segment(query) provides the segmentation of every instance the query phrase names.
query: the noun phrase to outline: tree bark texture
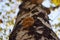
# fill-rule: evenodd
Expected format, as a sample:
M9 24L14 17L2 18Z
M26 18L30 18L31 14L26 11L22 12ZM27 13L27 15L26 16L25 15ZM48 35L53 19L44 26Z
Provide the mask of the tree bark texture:
M19 10L16 20L15 27L14 27L12 32L11 33L9 37L9 40L59 40L59 39L56 35L51 28L51 26L49 22L48 13L50 13L49 9L44 7L40 4L32 3L29 1L24 1L26 2L22 2L22 3L19 7L20 10Z

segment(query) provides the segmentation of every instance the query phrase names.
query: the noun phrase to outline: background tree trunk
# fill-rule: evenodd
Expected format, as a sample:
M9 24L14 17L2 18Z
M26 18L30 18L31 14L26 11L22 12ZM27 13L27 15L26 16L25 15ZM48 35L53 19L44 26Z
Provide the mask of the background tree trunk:
M24 2L19 6L19 8L21 10L19 10L16 21L15 26L12 32L9 37L9 40L59 40L55 33L52 31L51 26L48 19L50 19L48 17L48 13L50 13L49 9L44 7L40 4L34 4L28 1Z

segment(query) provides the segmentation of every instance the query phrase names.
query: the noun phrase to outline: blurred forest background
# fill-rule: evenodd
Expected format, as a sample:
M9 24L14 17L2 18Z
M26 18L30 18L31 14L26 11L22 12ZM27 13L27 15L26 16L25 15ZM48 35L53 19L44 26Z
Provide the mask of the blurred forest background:
M9 35L11 32L14 26L16 17L19 10L19 8L18 8L22 1L20 0L0 0L0 40L8 40L9 39ZM51 24L52 27L51 27L54 32L56 33L59 38L60 38L60 7L58 7L53 10L50 11L52 12L48 15L50 20L49 20ZM42 4L43 6L48 8L53 9L50 7L54 7L58 5L59 3L60 5L60 2L58 3L57 4L55 0L50 1L52 0L44 0ZM59 1L60 1L60 0L59 0Z

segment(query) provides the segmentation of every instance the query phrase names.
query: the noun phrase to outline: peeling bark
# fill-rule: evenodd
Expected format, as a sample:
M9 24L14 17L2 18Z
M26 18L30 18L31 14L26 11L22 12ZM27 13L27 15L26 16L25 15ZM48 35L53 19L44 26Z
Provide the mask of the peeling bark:
M22 3L22 4L19 6L20 11L19 12L17 16L16 23L15 23L15 26L11 34L10 33L9 40L59 40L55 33L53 32L53 30L51 29L51 26L48 19L48 14L49 12L45 11L49 9L42 6L41 4L35 4L28 1ZM45 10L45 9L47 9ZM26 19L28 19L26 20Z

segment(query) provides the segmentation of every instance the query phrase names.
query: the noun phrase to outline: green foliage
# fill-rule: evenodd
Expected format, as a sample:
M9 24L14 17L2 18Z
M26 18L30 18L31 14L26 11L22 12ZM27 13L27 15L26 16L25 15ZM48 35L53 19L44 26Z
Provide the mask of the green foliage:
M13 4L14 4L14 2L10 2Z
M55 27L60 27L60 23L56 24L55 23Z
M0 38L0 40L3 40L3 38Z
M0 12L0 16L2 13L3 12Z
M60 18L57 19L60 21Z
M2 31L3 30L0 26L0 31Z
M8 14L12 14L10 12L6 12L6 16Z
M9 0L9 2L12 2L12 0Z
M8 6L10 6L9 3L4 3Z
M14 25L15 23L14 24L14 19L13 19L9 21L8 20L6 26Z

